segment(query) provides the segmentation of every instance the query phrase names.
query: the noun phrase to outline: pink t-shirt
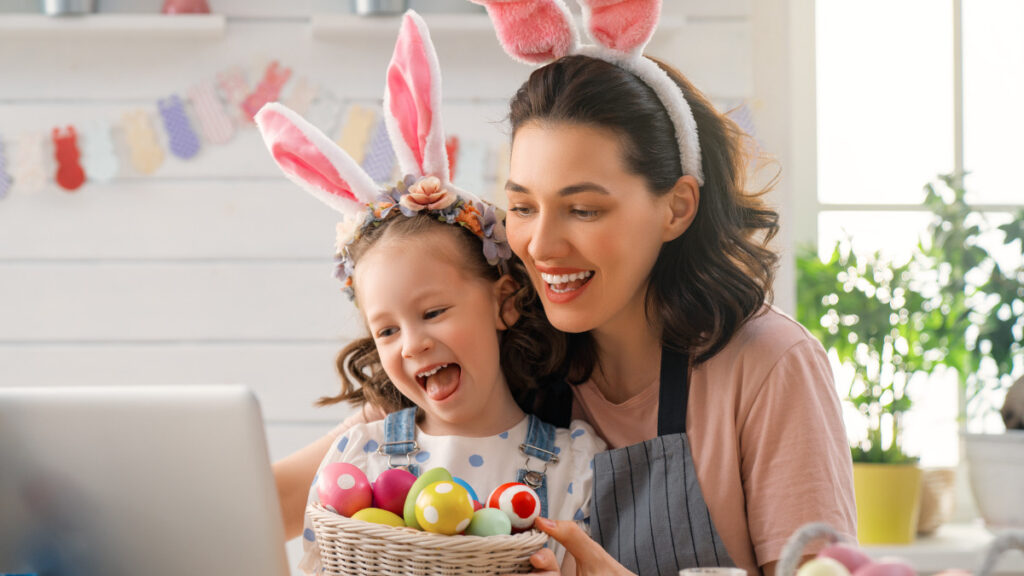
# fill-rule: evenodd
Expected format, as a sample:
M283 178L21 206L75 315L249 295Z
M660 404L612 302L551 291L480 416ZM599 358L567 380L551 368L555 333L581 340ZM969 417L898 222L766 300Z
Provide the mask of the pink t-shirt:
M733 562L753 575L759 573L759 566L779 559L783 545L796 529L807 522L822 521L855 539L856 519L850 453L829 363L822 346L801 325L771 307L766 313L750 320L717 355L691 372L686 428L700 485L713 521ZM613 449L649 440L657 435L658 384L656 380L635 396L617 405L608 401L591 381L574 387L573 417L588 421ZM384 417L382 411L369 407L350 417L334 431L338 434L357 422ZM814 554L823 544L806 548L806 554Z

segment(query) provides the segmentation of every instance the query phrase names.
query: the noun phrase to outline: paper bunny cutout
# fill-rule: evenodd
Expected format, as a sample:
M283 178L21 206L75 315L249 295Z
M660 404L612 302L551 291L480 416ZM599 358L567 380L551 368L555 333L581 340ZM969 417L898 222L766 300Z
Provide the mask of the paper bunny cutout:
M456 189L450 179L448 156L441 120L441 80L439 63L425 23L418 14L410 10L404 15L393 56L387 70L383 111L387 130L396 159L405 177L395 188L380 188L351 156L318 129L289 108L277 103L265 104L254 117L271 156L290 180L345 216L338 229L339 277L350 285L353 264L348 260L346 247L371 222L382 219L394 208L409 217L422 210L434 211L447 222L465 227L482 239L485 255L490 263L500 265L511 256L499 211L470 193Z
M546 64L567 55L578 54L607 61L634 74L654 90L671 118L675 128L683 173L694 176L701 186L704 182L697 128L691 109L680 89L664 70L643 55L643 51L653 35L661 9L661 0L578 0L582 10L583 26L593 44L582 44L573 23L571 13L562 0L469 0L485 7L494 24L499 41L507 53L516 60L533 65Z

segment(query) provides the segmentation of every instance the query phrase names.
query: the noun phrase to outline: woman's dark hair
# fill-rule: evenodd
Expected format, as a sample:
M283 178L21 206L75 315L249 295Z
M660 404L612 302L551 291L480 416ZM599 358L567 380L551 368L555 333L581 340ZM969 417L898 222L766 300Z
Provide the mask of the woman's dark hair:
M692 110L697 126L705 179L695 220L682 236L663 245L652 270L646 296L647 321L661 328L665 347L690 354L694 366L719 353L745 321L760 312L772 295L772 283L779 256L767 246L778 230L778 214L766 205L763 196L775 182L763 190L748 193L745 183L752 147L749 138L734 122L714 109L711 103L678 72L654 58L680 88ZM671 190L683 174L672 120L654 91L632 73L602 60L577 55L564 57L533 72L511 100L510 111L513 139L518 129L532 122L550 126L562 123L599 126L619 135L627 169L645 179L652 193L660 196ZM577 383L589 378L597 361L596 347L590 333L569 335L567 362L556 375Z
M554 373L566 360L566 335L553 328L548 321L522 261L513 255L508 264L508 271L518 288L499 305L503 311L510 298L518 314L518 320L499 333L500 367L513 396L521 402L536 389L535 372L542 374ZM341 394L319 398L317 405L322 406L345 401L358 406L370 402L389 413L415 405L393 385L383 368L373 339L366 337L355 340L341 350L335 362L341 379ZM480 239L464 227L443 223L425 213L406 217L394 209L380 225L369 229L348 248L355 264L383 238L408 238L428 233L453 235L460 253L450 255L467 273L491 281L496 281L502 276L498 268L487 263Z

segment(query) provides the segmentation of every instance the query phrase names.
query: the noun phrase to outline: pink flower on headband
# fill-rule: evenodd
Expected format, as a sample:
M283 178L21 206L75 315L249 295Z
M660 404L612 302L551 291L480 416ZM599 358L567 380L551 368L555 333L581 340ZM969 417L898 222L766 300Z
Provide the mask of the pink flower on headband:
M430 175L411 185L406 194L401 197L400 202L401 206L414 212L425 210L443 210L456 202L457 198L452 192L443 188L440 179Z

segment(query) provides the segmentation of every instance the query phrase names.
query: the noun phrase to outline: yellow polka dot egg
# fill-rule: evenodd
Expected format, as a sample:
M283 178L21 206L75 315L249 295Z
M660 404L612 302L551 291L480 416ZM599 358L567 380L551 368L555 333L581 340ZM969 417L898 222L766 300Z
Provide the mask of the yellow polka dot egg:
M451 535L463 532L469 525L474 513L474 508L472 499L466 489L453 481L445 480L432 483L425 487L418 495L415 505L415 513L417 521L422 529L428 532Z

